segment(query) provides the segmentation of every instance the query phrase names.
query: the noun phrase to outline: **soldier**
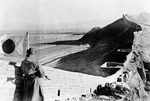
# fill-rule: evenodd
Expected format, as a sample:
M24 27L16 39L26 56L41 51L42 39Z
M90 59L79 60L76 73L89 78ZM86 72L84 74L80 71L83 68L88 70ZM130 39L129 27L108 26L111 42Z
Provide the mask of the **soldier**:
M38 62L35 56L36 52L33 48L29 48L27 51L27 54L24 60L22 61L21 66L21 70L24 76L23 94L23 101L44 101L43 90L41 84L40 78L44 77L44 73L43 69L39 66Z

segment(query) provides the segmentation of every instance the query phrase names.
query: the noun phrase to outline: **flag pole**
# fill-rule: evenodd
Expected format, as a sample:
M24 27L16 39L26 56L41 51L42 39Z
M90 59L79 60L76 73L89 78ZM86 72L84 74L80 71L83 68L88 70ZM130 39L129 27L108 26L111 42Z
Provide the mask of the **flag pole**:
M27 31L27 49L29 49L29 33Z

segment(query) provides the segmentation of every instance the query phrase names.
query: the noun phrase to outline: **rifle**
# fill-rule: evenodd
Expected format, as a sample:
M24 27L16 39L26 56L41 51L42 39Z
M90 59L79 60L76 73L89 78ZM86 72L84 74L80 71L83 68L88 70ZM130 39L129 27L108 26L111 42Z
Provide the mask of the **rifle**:
M15 78L13 77L7 77L6 83L7 82L11 81L13 84L15 84L13 80L15 80Z
M10 65L16 66L14 65L18 64L15 62L10 61L9 64Z
M51 80L48 76L44 75L47 80Z

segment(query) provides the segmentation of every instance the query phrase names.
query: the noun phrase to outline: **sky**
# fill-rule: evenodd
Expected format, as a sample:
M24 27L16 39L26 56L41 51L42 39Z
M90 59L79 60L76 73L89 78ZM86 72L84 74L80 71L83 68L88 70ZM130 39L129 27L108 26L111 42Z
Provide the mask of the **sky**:
M142 12L150 12L150 8L149 3L150 5L150 0L0 0L0 26L3 26L3 24L8 23L28 23L38 25L49 25L54 24L71 23L75 23L87 21L98 20L102 21L105 20L114 20L122 17L123 14L137 14Z

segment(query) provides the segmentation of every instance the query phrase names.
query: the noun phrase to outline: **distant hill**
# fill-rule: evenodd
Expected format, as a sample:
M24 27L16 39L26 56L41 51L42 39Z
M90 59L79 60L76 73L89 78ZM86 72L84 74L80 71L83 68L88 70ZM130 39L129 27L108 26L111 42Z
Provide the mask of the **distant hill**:
M21 22L9 22L7 23L2 23L1 22L0 27L1 25L0 30L5 30L8 31L6 30L11 31L15 31L28 30L35 30L39 29L39 25L29 23Z
M99 27L95 27L91 29L88 33L91 33L99 29L102 29Z
M30 31L38 31L36 30L43 32L87 32L94 26L103 26L110 22L111 20L111 19L109 20L100 21L98 20L93 20L80 22L72 23L68 23L52 24L34 24L23 22L18 22L2 23L0 25L0 30L16 31L16 32L21 30Z

